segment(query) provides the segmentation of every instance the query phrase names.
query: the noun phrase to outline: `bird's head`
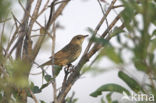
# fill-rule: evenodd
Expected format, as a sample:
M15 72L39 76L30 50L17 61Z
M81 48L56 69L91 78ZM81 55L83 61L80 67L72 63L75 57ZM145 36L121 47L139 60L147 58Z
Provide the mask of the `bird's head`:
M87 35L78 35L74 37L73 37L70 43L75 44L82 45L83 42L85 37L89 36Z

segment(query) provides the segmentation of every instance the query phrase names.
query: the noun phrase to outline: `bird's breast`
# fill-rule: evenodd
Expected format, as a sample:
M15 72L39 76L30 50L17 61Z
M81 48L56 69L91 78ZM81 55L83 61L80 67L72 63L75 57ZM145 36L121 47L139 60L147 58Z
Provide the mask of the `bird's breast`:
M81 50L82 49L81 46L77 45L72 45L70 49L70 53L69 54L71 55L68 56L69 62L68 64L74 61L80 56Z

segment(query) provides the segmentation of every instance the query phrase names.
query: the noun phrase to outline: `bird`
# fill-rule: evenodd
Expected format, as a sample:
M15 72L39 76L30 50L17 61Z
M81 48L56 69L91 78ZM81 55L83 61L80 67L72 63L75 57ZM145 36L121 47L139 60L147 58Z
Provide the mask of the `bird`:
M75 61L80 55L82 48L82 44L84 40L88 35L80 35L82 34L74 36L70 42L63 48L59 51L54 54L54 58L52 55L50 58L51 59L46 62L40 65L39 67L43 67L48 65L52 65L52 59L53 61L54 59L54 63L53 64L59 66L63 67L61 66L71 65L71 63Z

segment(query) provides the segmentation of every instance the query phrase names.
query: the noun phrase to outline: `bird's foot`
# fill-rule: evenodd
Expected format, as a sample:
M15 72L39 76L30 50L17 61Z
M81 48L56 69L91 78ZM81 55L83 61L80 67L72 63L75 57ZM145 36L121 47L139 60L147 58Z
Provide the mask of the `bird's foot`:
M74 65L70 64L67 66L70 68L68 68L71 74L72 71L73 73L74 71Z
M74 65L70 64L68 64L65 68L64 70L66 74L67 72L68 74L74 71Z
M68 64L67 67L69 68L73 68L75 66L71 64Z
M67 66L66 68L65 66L64 70L65 74L69 74L70 72Z

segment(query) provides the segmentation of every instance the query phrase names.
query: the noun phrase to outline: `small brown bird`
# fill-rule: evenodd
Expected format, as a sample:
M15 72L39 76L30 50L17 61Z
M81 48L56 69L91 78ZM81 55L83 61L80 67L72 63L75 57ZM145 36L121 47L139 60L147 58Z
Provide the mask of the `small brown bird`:
M62 66L69 65L78 58L81 52L82 48L82 44L84 40L84 38L88 36L89 35L78 35L74 37L73 37L69 44L68 44L62 49L56 53L54 54L54 58L53 57L49 57L52 58L48 61L39 66L39 67L43 67L47 65L52 65L52 59L54 59L54 66L55 65Z

